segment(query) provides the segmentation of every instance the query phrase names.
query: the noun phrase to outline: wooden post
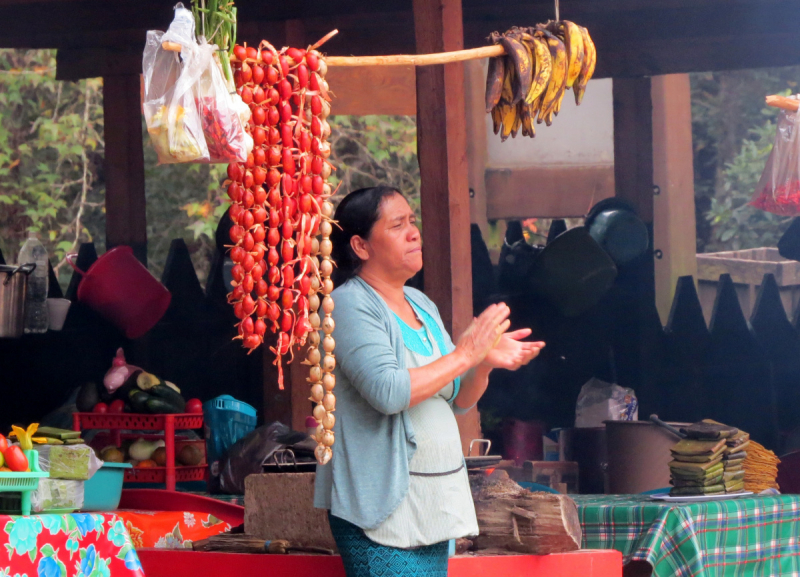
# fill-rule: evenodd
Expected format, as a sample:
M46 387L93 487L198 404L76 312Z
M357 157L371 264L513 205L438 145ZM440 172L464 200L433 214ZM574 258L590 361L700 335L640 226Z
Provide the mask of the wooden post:
M468 326L472 317L472 295L469 198L466 155L466 118L463 62L416 68L418 155L421 179L421 198L425 276L425 291L438 307L446 327L455 340ZM417 52L422 54L463 49L463 28L461 0L413 0ZM474 410L458 419L465 451L470 439L480 435L479 414Z
M485 100L485 73L482 61L466 61L465 65L465 82L466 124L467 144L466 149L468 168L468 185L471 192L470 197L470 221L479 225L485 239L488 230L486 184L485 179L488 157Z
M690 84L688 73L653 77L651 90L653 109L653 179L656 186L654 190L654 247L656 252L655 269L655 284L656 302L662 324L667 322L678 278L682 276L697 277L696 235Z
M653 220L653 139L651 87L651 78L623 78L613 80L614 142L615 177L616 196L625 199L634 205L640 218L647 224L652 226Z
M653 122L650 78L614 78L613 89L615 180L616 196L631 202L650 233L650 246L646 255L633 263L620 268L615 287L615 305L618 309L619 326L613 345L613 359L617 375L618 384L634 388L642 402L640 413L657 412L659 391L656 386L654 357L661 328L655 304L654 260L653 249Z
M106 247L111 248L118 245L130 245L138 259L146 265L147 255L147 242L144 173L144 161L140 88L140 74L103 77L103 97L105 153L106 207Z

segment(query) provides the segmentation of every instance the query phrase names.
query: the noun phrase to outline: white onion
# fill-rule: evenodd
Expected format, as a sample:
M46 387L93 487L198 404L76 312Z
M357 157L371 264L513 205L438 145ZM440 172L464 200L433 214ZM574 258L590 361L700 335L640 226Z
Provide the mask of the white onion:
M311 346L316 347L320 344L320 334L316 331L312 331L307 334L307 341Z
M322 363L322 369L326 372L331 373L335 368L336 364L335 357L329 354L324 357Z
M322 383L324 388L326 392L331 392L335 387L335 375L332 373L324 373Z
M335 417L332 413L328 412L322 420L322 424L325 429L330 430L334 429L335 421Z
M334 302L331 296L325 296L322 302L322 306L324 313L329 315L333 312L334 308Z
M316 292L309 295L308 299L309 301L309 307L311 311L315 311L319 309L320 305L320 298Z
M316 383L321 380L322 376L322 371L320 365L314 365L310 368L309 375L309 382Z
M314 407L313 411L313 415L315 419L320 423L326 414L325 407L321 404L319 404Z
M333 262L329 259L325 259L320 263L319 270L321 275L325 277L330 277L333 271Z
M324 278L322 290L323 294L328 295L333 291L334 287L333 282L330 278L326 278L325 280Z
M334 330L335 326L335 322L331 316L326 316L322 319L321 326L322 330L326 335L330 335Z
M332 252L332 242L328 238L324 238L320 243L320 254L324 257L329 257Z
M320 225L320 233L321 233L323 237L328 237L331 235L332 231L332 226L330 222L328 221L323 221Z
M322 341L323 347L326 353L332 353L335 348L335 341L332 336L326 335Z
M332 393L328 393L324 395L322 405L326 410L331 412L335 410L336 401L335 397Z
M321 321L319 314L317 312L313 312L309 314L309 321L311 325L315 330L319 329Z
M311 388L311 399L313 402L320 403L325 393L323 385L319 384L314 384Z
M334 208L332 203L328 201L324 201L321 208L322 215L329 219L334 213Z
M321 359L321 353L317 347L310 347L307 353L306 359L309 364L314 365L318 365Z
M333 446L335 440L334 433L330 430L325 430L322 435L322 443L327 447Z

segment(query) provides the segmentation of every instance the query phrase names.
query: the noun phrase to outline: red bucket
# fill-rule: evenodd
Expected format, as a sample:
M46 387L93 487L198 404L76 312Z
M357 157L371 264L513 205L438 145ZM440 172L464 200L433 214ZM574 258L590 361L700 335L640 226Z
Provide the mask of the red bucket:
M134 256L131 247L122 245L114 248L104 254L84 272L76 267L73 261L78 255L71 253L65 258L75 271L83 277L78 287L77 295L78 301L93 309L124 332L127 338L135 339L145 334L163 317L171 301L171 294Z

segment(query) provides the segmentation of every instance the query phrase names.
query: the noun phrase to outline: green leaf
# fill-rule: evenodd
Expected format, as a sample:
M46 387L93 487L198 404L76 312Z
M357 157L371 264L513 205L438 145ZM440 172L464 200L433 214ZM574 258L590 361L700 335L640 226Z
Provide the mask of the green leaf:
M41 547L40 552L43 557L50 557L54 555L55 551L51 544L48 543Z

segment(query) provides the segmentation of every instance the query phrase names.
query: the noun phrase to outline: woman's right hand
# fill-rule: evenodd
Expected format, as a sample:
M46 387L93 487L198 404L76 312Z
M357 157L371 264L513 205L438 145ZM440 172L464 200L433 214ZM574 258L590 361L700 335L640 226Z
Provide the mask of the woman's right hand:
M510 325L508 318L510 311L509 307L504 303L490 305L478 318L473 320L469 327L461 336L456 344L455 351L467 359L471 368L480 364L499 341Z

